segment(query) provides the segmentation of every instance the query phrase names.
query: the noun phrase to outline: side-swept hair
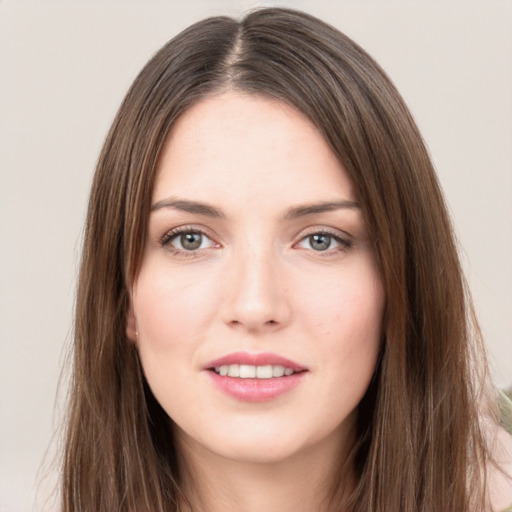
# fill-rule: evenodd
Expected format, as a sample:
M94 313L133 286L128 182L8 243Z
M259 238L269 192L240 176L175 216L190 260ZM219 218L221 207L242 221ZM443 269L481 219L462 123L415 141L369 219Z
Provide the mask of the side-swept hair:
M156 166L165 139L180 115L200 99L232 89L279 99L304 113L316 125L352 179L375 252L386 295L382 349L374 378L359 407L356 442L350 460L356 475L356 484L347 501L341 503L342 490L333 488L332 509L354 512L433 512L484 509L485 462L489 456L479 426L480 385L485 377L485 356L461 270L450 220L429 155L408 109L388 77L364 50L335 28L305 13L278 8L253 11L240 21L225 17L209 18L186 29L155 54L135 80L118 111L99 158L90 197L76 304L73 370L63 472L62 496L64 512L176 511L180 495L180 477L170 420L151 394L143 376L135 345L127 341L126 326L130 290L141 264Z

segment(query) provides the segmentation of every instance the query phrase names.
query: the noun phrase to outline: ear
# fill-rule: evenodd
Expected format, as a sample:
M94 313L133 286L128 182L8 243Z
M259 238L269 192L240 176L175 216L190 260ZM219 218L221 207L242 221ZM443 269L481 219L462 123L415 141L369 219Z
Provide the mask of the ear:
M126 333L127 337L131 342L136 343L137 341L137 327L132 298L130 296L130 302L127 314L126 323Z

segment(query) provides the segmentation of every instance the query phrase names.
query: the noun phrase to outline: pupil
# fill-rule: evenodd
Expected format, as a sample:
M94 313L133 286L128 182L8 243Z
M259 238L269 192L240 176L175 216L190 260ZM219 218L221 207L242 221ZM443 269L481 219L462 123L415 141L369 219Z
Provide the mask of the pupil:
M201 234L197 233L188 233L181 235L181 241L182 247L187 250L194 250L200 247L202 240Z
M311 247L316 250L321 251L328 249L331 243L331 237L327 235L323 234L315 234L317 235L312 235L310 238Z

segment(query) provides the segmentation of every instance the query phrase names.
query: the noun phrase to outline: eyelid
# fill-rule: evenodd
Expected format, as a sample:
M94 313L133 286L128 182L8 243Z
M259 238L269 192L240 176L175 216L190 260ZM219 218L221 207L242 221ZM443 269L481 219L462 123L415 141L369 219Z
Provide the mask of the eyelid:
M197 257L202 252L209 249L222 247L220 243L216 241L215 237L210 234L209 230L203 227L195 225L181 225L183 226L178 226L166 231L163 236L159 238L158 242L161 247L166 249L173 254L185 257ZM174 247L170 242L181 234L185 234L187 233L194 233L199 234L211 241L212 246L210 247L194 250L187 250Z
M347 250L351 248L354 244L354 240L352 236L341 230L334 228L322 226L313 226L300 232L297 236L298 240L293 245L294 248L309 237L317 234L321 234L329 236L336 240L336 242L342 247L331 249L327 249L324 251L315 251L311 248L310 250L319 254L332 254L332 252Z
M211 234L209 229L203 226L192 224L186 224L167 230L158 240L158 245L166 249L170 252L176 255L186 257L198 257L203 251L222 247L222 244L217 241L217 237ZM318 234L323 234L331 237L337 242L338 247L326 249L325 251L315 251L314 249L302 248L320 255L328 256L335 252L340 252L350 249L354 244L354 238L348 233L337 228L322 226L311 226L301 231L295 238L292 247L295 248L309 237ZM184 233L195 233L200 234L212 242L212 246L204 248L199 248L195 250L187 250L174 247L170 244L171 240Z

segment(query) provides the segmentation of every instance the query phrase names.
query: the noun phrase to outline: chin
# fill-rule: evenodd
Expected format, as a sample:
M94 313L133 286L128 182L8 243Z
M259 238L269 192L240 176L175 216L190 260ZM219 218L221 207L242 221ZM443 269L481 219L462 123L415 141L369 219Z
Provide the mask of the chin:
M321 454L325 449L331 452L339 448L344 435L341 431L344 425L331 425L313 426L306 422L302 423L296 419L293 423L285 422L278 422L276 417L269 421L259 421L254 417L235 425L231 424L211 425L207 432L191 431L186 432L180 429L176 437L177 443L187 450L195 450L199 448L213 456L239 463L268 464L276 464L311 455L312 451Z
M289 439L284 442L277 442L267 439L259 440L233 442L227 443L220 446L210 446L209 450L224 459L243 464L262 464L266 465L270 464L275 465L285 462L299 456L307 448L302 444Z
M269 433L266 437L262 437L249 439L241 439L219 448L225 457L242 462L266 464L267 463L278 463L293 457L305 449L306 442L302 439L298 439L282 436L278 439L273 433Z

